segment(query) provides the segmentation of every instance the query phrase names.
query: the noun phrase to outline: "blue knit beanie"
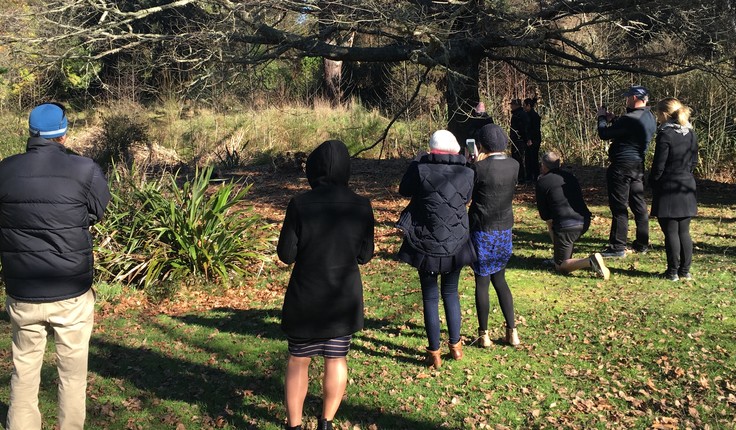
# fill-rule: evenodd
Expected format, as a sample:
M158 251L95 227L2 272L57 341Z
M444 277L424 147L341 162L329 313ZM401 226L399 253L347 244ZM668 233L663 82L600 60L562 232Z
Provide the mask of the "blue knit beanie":
M38 106L31 111L29 118L29 131L31 136L47 138L48 139L60 137L66 134L68 123L63 106L58 104L50 103L46 103Z

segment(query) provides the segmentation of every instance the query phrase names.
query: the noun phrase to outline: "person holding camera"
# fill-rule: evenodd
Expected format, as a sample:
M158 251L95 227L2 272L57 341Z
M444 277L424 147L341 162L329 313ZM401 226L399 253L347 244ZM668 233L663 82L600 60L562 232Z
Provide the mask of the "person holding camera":
M604 257L625 257L628 229L628 208L630 207L636 223L636 237L631 248L637 252L647 252L649 244L648 215L646 202L644 198L644 158L650 142L656 130L656 119L646 104L649 98L649 92L645 87L636 85L631 87L621 95L626 98L626 114L616 117L603 106L599 107L597 112L598 134L601 140L612 140L608 153L610 163L606 175L609 205L612 215L612 220L608 246L600 253Z
M442 297L449 335L448 347L453 359L460 360L463 356L461 336L461 317L458 287L461 268L475 261L476 256L469 238L468 217L466 206L470 199L473 188L473 172L466 164L466 157L458 153L462 150L454 135L446 130L438 130L432 134L429 144L430 154L421 154L410 164L401 181L399 194L412 199L402 213L396 227L404 231L404 239L397 255L398 259L417 269L422 293L424 322L428 340L426 365L435 369L441 367L439 304L439 298Z
M505 342L516 347L520 342L515 324L513 297L505 278L505 268L512 254L512 227L514 222L512 204L514 193L518 178L519 162L505 155L509 138L500 126L489 124L482 127L477 134L480 151L473 166L475 173L472 200L469 210L471 237L478 259L472 266L475 274L475 299L478 322L478 345L485 348L491 346L488 324L490 306L489 287L492 282L497 295L506 324Z

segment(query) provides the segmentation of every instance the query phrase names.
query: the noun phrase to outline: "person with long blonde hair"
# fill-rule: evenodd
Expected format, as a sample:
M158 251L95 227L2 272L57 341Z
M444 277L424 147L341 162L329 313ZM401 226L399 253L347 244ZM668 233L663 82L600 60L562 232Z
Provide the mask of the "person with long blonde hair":
M689 230L691 219L697 214L696 185L693 173L698 161L698 151L697 138L690 122L691 109L675 98L665 98L657 104L657 115L658 126L655 151L649 179L653 190L651 216L656 217L664 234L667 259L667 268L662 277L672 281L692 279L690 268L692 261L693 245Z

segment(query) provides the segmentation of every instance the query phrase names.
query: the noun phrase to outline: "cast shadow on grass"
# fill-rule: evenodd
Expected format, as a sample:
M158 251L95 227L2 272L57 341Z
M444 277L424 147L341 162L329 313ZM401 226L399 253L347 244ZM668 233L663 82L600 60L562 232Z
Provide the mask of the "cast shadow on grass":
M199 405L201 413L212 418L223 417L236 429L258 429L266 422L278 427L282 424L283 411L274 410L274 405L281 405L283 401L283 373L286 365L285 354L265 354L257 364L253 362L253 368L275 369L258 375L245 372L231 372L208 364L192 362L185 359L168 356L150 348L132 348L93 338L90 356L90 370L103 377L126 380L154 398L176 401ZM417 420L388 412L379 407L373 408L345 401L339 410L337 420L379 424L379 428L408 429L437 429L437 423ZM210 318L184 317L179 319L191 325L203 325L223 331L271 336L276 337L277 324L268 321L273 311L236 311L221 324ZM321 406L321 399L314 395L309 395L305 405L305 419L308 414L316 414ZM316 385L317 375L311 375L311 385ZM207 344L196 343L197 348L207 348ZM353 386L348 391L358 391L361 387ZM222 352L212 348L211 353ZM246 389L250 394L242 395ZM95 410L92 415L100 413Z
M174 317L185 324L211 328L223 332L241 335L246 334L256 336L262 339L281 340L285 342L286 338L281 330L277 321L281 311L277 309L254 309L246 310L230 308L217 308L212 311L213 316L206 316L199 314ZM421 362L416 359L417 349L412 347L403 346L399 344L402 336L425 337L421 335L417 335L413 332L424 329L416 324L403 322L401 326L406 326L406 331L383 319L366 318L364 325L365 331L356 334L356 339L361 339L376 346L376 348L366 348L353 341L351 348L368 356L374 356L393 360L415 366ZM371 333L373 330L382 332L387 335L394 334L395 342L387 341L379 338Z

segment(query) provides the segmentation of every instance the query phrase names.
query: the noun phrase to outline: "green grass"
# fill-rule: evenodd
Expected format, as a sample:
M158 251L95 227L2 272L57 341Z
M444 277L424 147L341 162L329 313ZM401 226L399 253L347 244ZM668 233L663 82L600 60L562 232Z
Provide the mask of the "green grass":
M695 282L670 282L652 277L664 269L663 239L655 221L651 222L653 251L610 261L612 279L606 283L583 271L564 277L539 268L541 260L552 255L546 233L532 206L522 202L516 207L515 254L508 268L508 280L514 294L522 346L516 349L498 344L486 350L466 346L466 357L458 362L446 359L440 371L428 371L420 365L425 344L418 279L412 269L391 259L399 244L399 236L391 235L380 244L377 257L363 269L367 327L356 336L349 358L349 389L336 419L343 428L377 429L498 428L736 428L736 283L733 227L736 219L736 204L704 204L692 228L697 247L693 269ZM167 315L135 304L135 293L114 297L114 288L106 285L90 353L90 383L88 395L88 429L277 429L286 417L282 404L286 343L279 328L280 303L290 268L272 265L250 287L231 291L224 297L210 297L211 306L198 311L182 303L183 313ZM602 247L608 230L608 208L597 204L591 208L597 217L576 251L581 256ZM473 299L472 273L466 269L460 282L464 337L471 341L477 328ZM1 324L0 420L5 416L9 392L10 356L9 323ZM47 429L55 423L55 373L49 351L41 389L41 404ZM312 425L320 410L319 359L312 364L313 378L305 408L305 420ZM502 335L502 315L495 307L490 319L496 338ZM389 220L378 227L378 234L392 231Z

